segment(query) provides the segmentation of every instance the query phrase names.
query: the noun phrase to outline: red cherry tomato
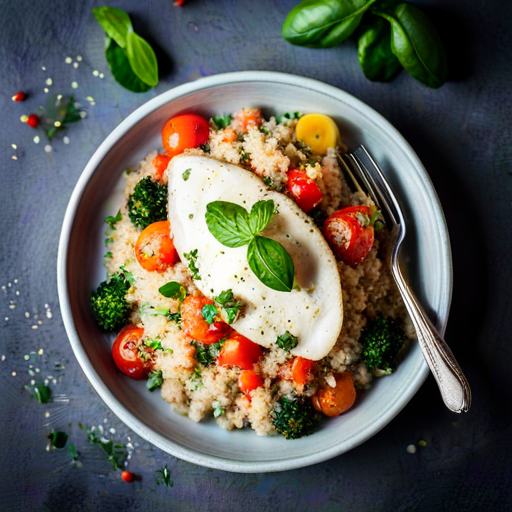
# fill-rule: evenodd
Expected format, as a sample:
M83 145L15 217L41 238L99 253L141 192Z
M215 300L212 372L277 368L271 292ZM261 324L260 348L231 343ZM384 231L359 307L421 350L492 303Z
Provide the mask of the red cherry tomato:
M135 247L135 256L140 265L146 270L150 271L163 272L170 266L174 265L179 259L178 255L173 242L170 236L170 226L169 221L159 221L148 226L142 231L137 240Z
M134 480L134 474L128 471L123 471L121 474L123 481L128 482L133 482Z
M297 386L301 387L314 379L313 368L316 362L299 356L297 356L283 364L279 370L279 374L283 379L291 381Z
M202 308L206 305L212 305L213 301L205 297L200 297L188 295L183 302L181 310L182 324L181 326L184 333L191 338L206 344L212 344L217 342L228 334L231 329L227 323L221 321L208 324L204 318L202 312Z
M242 370L239 375L238 382L239 387L242 392L247 395L253 390L263 385L263 379L253 370Z
M141 339L145 329L131 325L127 325L121 330L114 342L112 349L112 353L114 361L119 370L130 377L137 380L144 379L151 370L153 366L152 353L151 349L143 346Z
M345 412L352 407L356 398L356 391L352 377L349 371L336 376L336 386L333 388L329 386L320 387L312 397L312 403L315 409L320 412L329 417L333 417Z
M25 100L26 98L26 94L23 92L21 91L12 96L12 101L16 102L20 102Z
M35 114L30 114L30 116L28 118L27 123L30 127L35 128L40 124L40 117Z
M217 359L218 364L222 366L237 366L245 370L251 370L253 366L262 355L262 351L261 347L247 338L235 332L234 331L225 342Z
M209 124L207 120L199 115L191 114L186 114L173 117L166 122L162 131L162 138L163 146L169 157L173 157L182 153L186 149L195 148L206 142L209 137Z
M307 213L321 202L323 198L323 195L315 181L313 179L309 178L306 172L298 170L292 170L288 172L288 191L302 210Z
M165 171L166 170L170 160L169 156L165 154L159 154L152 160L152 164L155 169L155 171L153 175L154 181L161 180Z
M366 257L372 248L374 241L374 228L371 224L371 212L370 207L361 205L344 208L330 215L325 221L323 229L324 235L334 253L338 259L353 267L362 262Z

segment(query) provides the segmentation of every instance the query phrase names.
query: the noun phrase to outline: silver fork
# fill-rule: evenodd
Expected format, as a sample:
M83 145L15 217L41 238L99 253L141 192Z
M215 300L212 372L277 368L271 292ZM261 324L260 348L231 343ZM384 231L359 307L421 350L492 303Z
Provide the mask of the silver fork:
M356 184L357 180L354 174L359 177L368 193L378 208L382 211L387 227L391 234L391 248L388 256L392 273L415 328L420 346L426 360L438 384L444 403L451 410L458 413L469 411L471 403L471 392L468 382L449 347L434 326L408 285L401 271L398 261L399 252L406 233L404 218L398 202L381 170L364 146L360 146L355 152L339 155L339 159L343 166Z

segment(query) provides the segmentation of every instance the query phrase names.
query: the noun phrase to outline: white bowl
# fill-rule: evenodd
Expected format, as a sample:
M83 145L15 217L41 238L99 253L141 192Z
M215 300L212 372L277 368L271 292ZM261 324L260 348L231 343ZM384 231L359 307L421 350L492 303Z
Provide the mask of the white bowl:
M212 420L196 423L172 411L157 393L149 393L143 383L132 380L118 373L111 356L112 337L100 332L91 316L89 302L91 291L106 277L102 261L105 216L117 212L121 172L126 168L135 165L151 150L161 148L161 129L166 120L179 113L194 112L208 116L233 112L244 107L260 107L267 115L290 111L328 113L338 124L343 138L352 150L362 142L378 161L391 183L405 211L408 231L404 252L407 256L410 281L426 310L430 311L439 331L444 334L450 305L452 284L451 256L447 228L440 204L427 173L413 150L393 126L371 108L344 91L311 79L273 72L241 72L212 76L171 89L138 108L111 133L95 153L81 175L67 208L60 240L58 259L58 288L63 320L74 352L84 372L97 392L116 415L140 436L172 455L199 465L236 472L262 472L288 470L314 464L344 453L368 439L391 421L413 396L426 378L428 370L417 343L413 345L406 358L394 374L377 381L371 390L365 393L348 413L325 422L314 435L295 440L285 440L282 436L259 437L250 429L223 431Z

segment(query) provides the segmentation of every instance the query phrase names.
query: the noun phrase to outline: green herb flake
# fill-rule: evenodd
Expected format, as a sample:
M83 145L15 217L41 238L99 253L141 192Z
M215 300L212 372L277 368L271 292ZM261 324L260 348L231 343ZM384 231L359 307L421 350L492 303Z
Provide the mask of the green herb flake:
M171 475L170 471L167 467L167 465L166 464L163 468L156 471L155 474L156 475L155 482L158 485L165 485L167 489L168 487L173 487L173 482L171 479Z
M227 318L227 323L230 324L234 323L238 316L243 304L234 300L233 293L231 289L229 289L222 292L216 297L214 299L216 303L220 305L222 309L225 313Z
M298 338L287 331L285 334L278 336L276 342L278 346L279 347L284 350L289 351L297 346L298 342Z
M125 445L114 442L103 437L98 437L94 428L92 427L86 428L79 422L79 427L86 433L89 443L93 445L98 445L107 455L114 469L122 468L127 456L127 453Z
M217 418L223 414L224 414L224 410L221 403L218 401L214 401L216 402L212 402L213 414L214 418Z
M175 299L181 302L185 299L187 295L187 291L185 287L180 283L175 281L171 281L159 288L159 292L165 297Z
M34 382L35 383L25 387L29 391L31 396L37 399L40 404L45 404L50 402L52 393L50 387L44 383L41 379L38 379Z
M223 116L216 116L211 118L211 120L215 126L217 130L221 130L227 128L231 122L233 116L229 115L225 115Z
M63 449L66 445L68 440L68 434L64 432L60 431L53 431L53 430L46 435L49 441L49 448Z
M148 379L146 385L147 389L151 392L161 387L163 383L163 375L161 370L157 370L159 371L153 371L148 374Z
M195 340L191 340L190 344L195 347L196 351L194 356L197 362L202 365L206 367L213 363L219 355L222 347L226 339L219 340L219 342L211 344L205 344Z
M217 310L214 304L208 304L204 306L203 306L201 311L203 317L208 324L212 324L215 322L215 318L217 315Z
M116 223L122 220L122 215L120 211L115 215L117 216L109 216L105 218L105 223L107 223L111 229L115 230L116 229L115 226Z
M126 281L128 282L130 286L132 286L135 280L135 279L132 273L126 269L124 265L122 265L121 264L120 269L122 272Z
M168 316L167 314L169 320L175 322L180 330L181 328L181 312L171 313L169 311Z
M211 152L211 148L209 143L207 142L203 144L200 144L199 148L205 152L205 153L209 153Z
M153 340L144 340L144 345L153 349L154 350L163 350L163 348L161 344L161 341L157 338Z
M193 280L201 280L198 267L196 266L196 262L198 255L198 249L194 249L188 253L184 253L184 257L188 260L189 264L189 271L191 272Z
M186 181L189 179L192 169L190 168L184 171L182 175L183 180Z

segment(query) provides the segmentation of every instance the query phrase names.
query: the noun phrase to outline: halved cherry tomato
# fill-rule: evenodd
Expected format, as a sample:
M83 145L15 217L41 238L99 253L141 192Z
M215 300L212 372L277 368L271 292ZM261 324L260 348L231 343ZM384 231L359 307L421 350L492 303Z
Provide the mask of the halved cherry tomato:
M119 370L133 379L139 380L147 377L153 366L152 349L144 346L141 340L145 329L131 325L128 325L123 328L115 339L112 349L112 355L115 363Z
M244 370L251 370L262 354L262 350L261 347L247 338L233 331L225 342L217 359L218 364L222 366L237 366Z
M329 216L325 221L323 229L324 235L334 253L338 259L353 267L362 262L366 257L372 248L374 241L374 228L371 222L371 209L367 206L362 205L343 208Z
M314 379L313 369L316 362L299 356L297 356L282 365L279 370L279 374L283 379L292 381L296 386L301 387Z
M256 127L261 125L264 119L259 109L245 109L245 108L236 114L235 118L239 123L243 131L246 132L249 127Z
M151 224L142 231L137 240L135 247L135 255L138 262L145 270L152 271L163 272L170 266L174 265L179 259L178 255L173 242L170 236L170 226L169 221L160 221Z
M323 195L315 181L313 179L309 178L306 172L295 169L288 172L288 190L296 202L303 211L307 213L321 202L323 198Z
M183 302L181 310L182 325L181 326L184 333L191 338L206 344L212 344L217 342L228 334L232 328L226 323L221 321L208 324L204 318L202 312L202 308L206 305L213 304L213 301L205 297L200 297L188 295Z
M206 142L209 137L209 124L207 120L199 115L191 114L186 114L173 117L166 122L162 131L162 138L163 146L169 157L173 157L181 153L186 149L195 148Z
M154 181L161 180L165 171L166 170L170 160L169 156L165 154L159 154L152 160L152 164L155 169L155 171L153 175Z
M329 386L322 387L318 389L312 398L312 403L315 409L327 416L331 417L336 416L350 409L354 403L356 398L356 392L352 376L348 371L336 376L336 386L333 388Z
M250 391L251 391L263 385L263 379L253 370L242 370L239 375L238 382L239 388L245 395L249 395Z

